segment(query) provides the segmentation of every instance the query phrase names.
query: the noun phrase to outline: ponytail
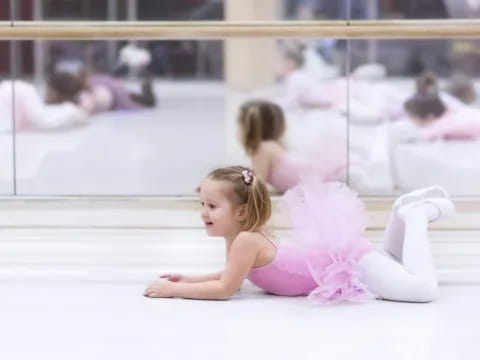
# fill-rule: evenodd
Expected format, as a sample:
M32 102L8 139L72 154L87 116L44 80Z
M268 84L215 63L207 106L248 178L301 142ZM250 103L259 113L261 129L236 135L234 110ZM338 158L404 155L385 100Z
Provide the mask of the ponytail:
M247 217L244 226L244 230L250 231L259 229L267 222L271 215L271 204L270 195L267 187L256 175L252 175L252 183L248 186L248 193L246 205L247 207Z
M286 124L284 114L280 106L272 102L259 100L245 102L240 108L238 118L238 122L241 133L241 142L245 150L248 155L254 155L257 151L262 141L270 140L279 141L285 132Z

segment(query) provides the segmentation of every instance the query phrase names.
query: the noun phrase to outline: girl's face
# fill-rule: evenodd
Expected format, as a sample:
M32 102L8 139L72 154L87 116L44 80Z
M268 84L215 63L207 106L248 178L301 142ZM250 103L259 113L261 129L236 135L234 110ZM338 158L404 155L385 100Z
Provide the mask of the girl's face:
M233 199L233 195L229 195L231 191L231 185L223 181L212 180L207 178L202 184L200 190L201 212L201 217L204 222L208 235L213 236L234 237L241 229L242 221L244 220L243 211L244 207L234 204Z

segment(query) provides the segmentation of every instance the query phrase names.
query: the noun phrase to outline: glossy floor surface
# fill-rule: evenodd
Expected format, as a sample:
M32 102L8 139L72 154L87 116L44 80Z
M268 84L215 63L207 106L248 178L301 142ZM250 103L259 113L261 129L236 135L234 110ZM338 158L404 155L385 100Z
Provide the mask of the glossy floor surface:
M480 359L480 328L478 304L480 299L480 286L442 286L439 301L427 304L417 304L376 301L366 304L352 304L323 307L310 305L305 298L291 298L266 295L247 283L235 297L228 301L206 301L175 299L149 299L142 296L145 284L138 282L71 282L67 280L35 281L10 281L4 278L0 284L0 358L12 360L23 359L160 359L360 359L402 360L429 359Z

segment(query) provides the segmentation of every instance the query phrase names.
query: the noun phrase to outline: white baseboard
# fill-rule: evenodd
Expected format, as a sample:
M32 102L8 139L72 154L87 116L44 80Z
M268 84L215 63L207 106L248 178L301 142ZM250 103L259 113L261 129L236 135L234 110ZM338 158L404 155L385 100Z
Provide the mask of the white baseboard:
M196 199L181 198L177 199L127 199L105 200L92 199L42 200L8 199L0 201L0 279L35 279L39 280L64 279L107 281L148 281L158 273L166 271L207 272L222 269L224 262L224 245L222 239L207 237L200 221ZM458 213L452 220L433 226L430 232L432 248L441 283L480 283L480 230L479 201L466 199L457 202ZM380 246L391 203L389 199L365 199L370 219L367 235L376 245ZM270 225L280 238L289 236L288 222L276 211Z

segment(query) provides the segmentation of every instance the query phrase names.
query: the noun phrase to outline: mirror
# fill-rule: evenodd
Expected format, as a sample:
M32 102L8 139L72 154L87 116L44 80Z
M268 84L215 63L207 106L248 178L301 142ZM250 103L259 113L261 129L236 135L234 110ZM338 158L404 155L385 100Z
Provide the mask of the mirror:
M59 21L80 20L89 21L189 21L228 20L276 20L280 19L289 20L317 20L321 19L336 20L347 19L350 0L327 0L323 1L307 0L302 1L294 0L262 0L261 2L253 0L199 0L195 1L183 0L85 0L79 1L57 0L24 0L14 4L14 20ZM0 0L0 4L9 2L7 0Z
M23 56L21 61L15 61L15 99L18 106L16 121L16 175L17 193L21 195L178 195L191 194L204 174L222 160L224 145L224 91L221 41L181 41L119 42L114 44L115 61L109 62L108 53L112 44L106 41L23 41L17 43L19 56L34 53L33 57Z
M269 101L281 106L285 131L274 140L291 155L281 161L287 167L272 168L262 175L271 183L273 191L284 192L300 172L313 172L320 177L346 181L347 80L344 70L347 59L345 54L346 42L338 40L230 39L205 41L96 41L23 41L15 43L14 88L16 107L16 186L18 195L192 195L200 180L213 168L233 163L252 164L252 158L239 140L242 134L238 120L240 106L251 100ZM11 133L11 121L3 125ZM111 61L108 55L111 50L115 55Z
M363 194L378 195L391 194L437 184L443 185L454 195L473 196L480 194L480 165L477 160L480 155L480 112L478 97L478 76L480 72L480 48L478 39L440 40L411 39L407 40L351 40L351 65L354 70L350 79L349 114L349 183ZM355 75L362 67L365 71L363 78Z
M14 146L12 134L10 130L13 123L13 85L11 80L10 55L11 43L8 41L0 41L0 53L5 55L0 58L0 195L14 195Z
M269 182L273 193L282 193L304 176L313 175L322 179L346 182L364 195L389 195L439 183L456 195L476 195L480 189L475 182L478 169L474 160L478 152L476 82L478 66L478 40L350 40L320 38L296 39L252 38L248 39L202 40L20 41L4 44L14 60L13 83L9 81L8 67L3 66L2 84L12 89L16 102L4 101L2 113L15 115L15 138L12 116L2 115L3 192L24 195L188 195L194 193L200 179L214 167L238 163L251 166ZM71 20L71 13L77 14L74 20L211 20L328 19L421 18L420 3L388 1L265 1L252 12L253 1L203 1L189 7L181 2L123 1L86 1L74 12L66 10L66 1L46 0L42 2L24 2L11 9L15 19ZM418 96L427 94L433 98L433 104L420 106ZM452 11L438 17L460 17L459 5L455 16ZM474 2L460 2L475 14ZM445 2L445 9L453 9L452 4ZM448 119L460 119L447 124Z
M480 14L480 1L476 0L351 0L350 9L350 18L355 20L376 19L449 19L479 18Z
M228 88L227 111L227 163L239 163L252 166L259 176L266 180L274 193L282 193L306 176L315 176L320 181L324 179L346 181L347 159L347 80L345 76L346 52L346 41L335 39L233 39L226 41L226 81Z

